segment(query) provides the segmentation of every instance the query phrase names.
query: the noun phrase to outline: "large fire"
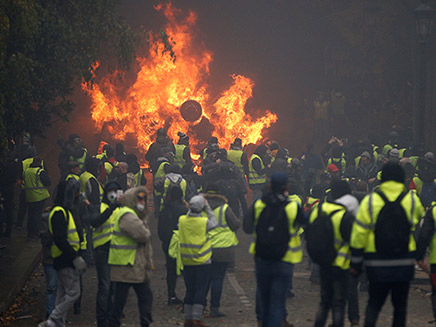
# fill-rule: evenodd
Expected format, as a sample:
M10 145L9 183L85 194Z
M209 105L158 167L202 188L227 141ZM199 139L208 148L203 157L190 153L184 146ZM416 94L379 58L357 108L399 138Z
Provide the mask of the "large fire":
M163 13L167 20L165 28L157 35L149 34L149 51L144 57L138 57L139 70L132 85L127 88L120 81L123 72L118 71L104 77L92 84L83 83L82 88L91 96L92 106L92 117L99 132L105 127L115 139L124 140L129 133L136 137L138 148L146 150L154 139L157 129L163 127L168 128L168 135L176 142L178 130L190 136L191 143L198 151L198 146L206 141L207 137L201 137L199 131L207 120L213 126L212 135L218 138L221 147L227 148L236 137L240 137L245 144L261 141L264 130L277 120L277 116L268 111L264 111L263 116L256 119L244 111L247 100L252 97L254 82L249 78L239 75L232 75L233 82L230 88L222 93L218 100L212 102L206 81L209 76L213 53L205 47L203 43L194 40L197 17L191 10L187 15L170 4L154 6L156 10ZM203 109L202 117L194 122L185 121L180 114L179 109L186 100L194 100L200 103ZM98 68L98 62L93 68L93 72Z

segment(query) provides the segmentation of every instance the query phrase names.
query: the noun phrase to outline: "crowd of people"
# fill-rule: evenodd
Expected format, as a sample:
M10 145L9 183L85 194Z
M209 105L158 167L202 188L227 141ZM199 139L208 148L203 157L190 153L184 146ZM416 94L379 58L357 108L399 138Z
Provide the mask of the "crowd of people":
M90 154L78 134L73 134L65 141L59 138L60 153L58 163L60 178L51 201L49 190L52 180L34 146L26 143L11 153L3 165L0 177L3 211L0 233L9 238L13 227L22 228L27 213L27 234L29 242L42 241L43 263L46 281L46 320L38 326L65 326L67 311L72 308L79 315L82 290L81 277L90 263L96 266L98 283L96 306L96 326L120 326L129 289L133 288L137 296L141 327L152 324L152 293L150 282L153 264L148 204L153 202L154 216L158 221L158 234L165 257L168 305L183 305L185 327L206 326L203 316L210 290L210 317L222 317L227 315L219 308L226 271L234 268L238 229L255 236L248 252L253 254L256 273L256 315L260 326L291 326L286 310L286 299L293 296L293 267L303 260L303 244L306 244L312 270L311 281L320 284L320 305L315 317L315 326L325 326L328 315L332 310L333 326L344 326L346 303L351 326L358 326L360 319L357 288L359 283L368 287L369 299L365 315L365 326L375 326L379 313L390 291L394 307L393 326L405 326L409 286L417 264L431 275L433 310L436 318L436 254L433 250L436 232L436 161L433 153L406 143L397 131L390 132L385 146L365 137L352 144L348 139L331 137L318 155L311 144L304 153L295 156L277 142L257 145L253 153L246 153L241 138L236 138L228 149L220 148L218 139L212 136L200 154L200 161L193 161L188 135L179 131L177 145L172 142L164 128L157 130L156 139L145 155L149 169L141 168L136 154L126 154L121 142L114 147L102 140L95 155ZM21 188L17 220L13 219L13 191L18 180ZM175 293L178 274L183 274L186 292L182 301ZM429 246L431 268L427 267L424 259Z

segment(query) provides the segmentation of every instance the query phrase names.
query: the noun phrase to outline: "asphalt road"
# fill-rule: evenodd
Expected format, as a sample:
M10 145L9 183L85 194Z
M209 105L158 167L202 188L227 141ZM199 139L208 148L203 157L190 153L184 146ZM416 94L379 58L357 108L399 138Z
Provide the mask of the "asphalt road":
M205 315L205 322L211 327L236 326L240 327L257 326L255 314L255 284L253 260L248 251L248 247L251 237L239 231L240 246L238 246L235 272L226 274L221 310L228 315L223 318L210 318ZM151 285L154 297L153 308L153 326L183 326L184 317L180 307L167 305L164 258L157 235L157 225L154 217L150 223L153 234L153 242L155 269ZM319 286L309 283L309 274L306 255L303 262L295 266L294 285L295 297L287 300L288 321L298 327L312 326L319 300ZM3 326L36 326L44 317L45 298L44 293L45 285L41 265L38 265L22 293L17 299L15 305L9 315L16 319L8 322ZM95 326L95 302L97 286L95 267L90 267L83 278L84 286L84 292L82 302L82 311L81 315L75 315L71 312L68 317L69 326ZM411 286L409 298L408 317L408 326L430 326L428 322L432 319L432 315L429 294L430 288L428 284ZM123 326L139 326L139 317L135 293L131 291L124 312ZM390 301L387 301L379 319L378 326L391 326L392 307ZM362 318L367 300L367 293L359 292L361 314ZM184 284L182 278L178 278L177 293L181 299L184 295Z

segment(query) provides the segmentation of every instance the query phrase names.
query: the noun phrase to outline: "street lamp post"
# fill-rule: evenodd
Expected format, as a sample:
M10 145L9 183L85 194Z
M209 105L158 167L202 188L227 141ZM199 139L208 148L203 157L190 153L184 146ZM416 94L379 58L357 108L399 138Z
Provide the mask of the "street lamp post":
M417 121L414 127L415 131L415 139L420 146L426 146L427 128L428 124L425 121L431 117L426 117L426 106L427 98L426 100L427 76L427 50L428 40L432 32L432 23L435 12L425 0L422 0L421 4L415 9L416 29L419 41L420 47L419 79L418 106L418 112L415 113Z

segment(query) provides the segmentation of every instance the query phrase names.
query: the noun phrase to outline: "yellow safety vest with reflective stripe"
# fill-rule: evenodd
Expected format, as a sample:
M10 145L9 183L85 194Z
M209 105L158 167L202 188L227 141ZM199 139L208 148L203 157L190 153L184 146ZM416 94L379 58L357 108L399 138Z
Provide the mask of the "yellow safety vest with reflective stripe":
M227 159L235 164L236 167L240 170L242 178L243 176L244 178L244 169L241 158L242 158L243 152L242 150L229 149L229 150L227 153Z
M436 233L434 233L433 236L432 240L430 244L430 254L429 258L430 260L430 264L436 264ZM432 215L435 228L436 230L436 202L433 202L432 204L433 206L431 210L432 210Z
M42 183L40 179L40 174L44 169L40 167L30 167L25 170L23 183L25 192L25 198L27 202L36 202L44 200L50 197L48 190Z
M302 204L302 199L296 194L292 194L288 196L288 197L290 201L294 201L297 202L300 207L302 207L303 203Z
M100 200L102 200L104 192L104 191L100 183L97 178L87 171L86 171L81 174L79 179L80 183L80 188L81 192L86 193L87 191L87 184L90 179L95 179L99 187Z
M164 169L166 165L170 165L170 163L166 161L165 161L161 163L158 168L155 175L154 174L154 179L162 178L162 179L166 176L165 169ZM158 196L162 195L162 193L155 190L154 189L154 194Z
M293 201L285 205L285 210L288 220L290 239L288 243L288 249L281 261L294 264L302 261L303 254L301 242L299 234L298 235L299 226L294 226L295 221L298 211L298 206L297 202ZM262 212L267 205L260 199L255 202L254 207L254 226L256 226L259 218ZM255 255L256 233L254 230L254 236L255 240L250 245L249 253Z
M332 265L340 268L344 270L348 269L350 265L351 252L350 251L349 243L345 242L341 235L340 228L342 220L347 210L342 206L338 204L327 202L321 203L321 209L327 216L332 215L330 218L332 222L334 233L334 245L337 255ZM316 210L312 210L309 220L310 223L313 223L318 217L318 209ZM336 210L338 212L332 214Z
M144 175L144 174L142 170L143 169L139 169L139 170L135 175L134 173L135 183L136 187L141 186L142 175L143 177Z
M362 250L366 254L372 254L377 253L375 243L375 228L378 216L385 203L378 193L372 192L363 199L360 205L352 230L350 245L353 249ZM401 201L401 205L403 208L412 227L411 228L409 244L409 253L416 251L416 245L413 233L418 222L424 213L424 209L419 198L413 189L405 195ZM407 257L394 260L387 259L383 260L377 259L365 259L365 265L369 267L380 267L387 266L389 267L414 265L414 258ZM386 196L389 201L394 201L401 193L406 190L404 184L393 181L386 181L380 185L379 189ZM363 258L351 256L352 262L361 262Z
M223 204L223 205L216 207L213 211L218 221L218 226L215 228L209 231L209 236L211 240L212 248L226 248L238 245L239 243L238 239L235 232L230 229L227 223L226 218L226 212L228 208L228 204Z
M212 252L211 240L210 239L207 232L207 225L208 217L204 212L202 217L192 217L188 215L183 215L179 217L179 231L180 251L183 265L200 265L206 263L211 258Z
M183 154L185 149L187 146L182 144L178 144L176 145L175 146L175 153L174 164L179 166L180 168L184 168L183 167L186 163L185 159L183 158Z
M249 164L249 185L258 185L265 184L266 182L266 176L265 174L259 175L253 167L252 163L255 158L259 159L261 164L261 168L264 169L265 167L261 157L256 154L253 154L250 159Z
M129 265L133 266L135 262L137 247L137 243L135 240L121 232L119 225L119 222L124 214L131 213L137 216L134 210L130 208L126 207L119 208L119 209L114 217L113 229L109 252L108 263L112 265L120 265L124 266Z
M56 212L61 211L67 221L67 241L76 252L80 250L80 240L72 213L68 210L68 215L65 209L59 206L55 206L51 211L49 215L49 229L51 236L53 236L52 221L53 216ZM53 258L59 257L62 253L62 252L53 241L51 248L51 254Z
M69 173L65 179L65 181L67 181L72 178L76 180L76 181L80 181L80 176L77 175L73 173L70 173L70 175Z
M117 214L118 214L119 208L116 208L110 216L103 224L98 227L93 229L93 234L92 232L93 240L93 245L94 249L105 244L110 241L112 237L112 233L114 224L114 220ZM100 212L101 214L109 208L108 204L102 202L100 206Z
M74 158L73 156L70 156L70 161L76 161L78 162L81 169L83 172L84 167L88 152L86 148L83 148L84 150L82 157L78 158Z

